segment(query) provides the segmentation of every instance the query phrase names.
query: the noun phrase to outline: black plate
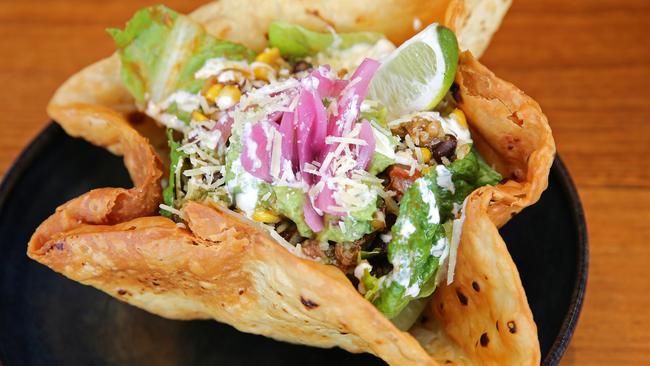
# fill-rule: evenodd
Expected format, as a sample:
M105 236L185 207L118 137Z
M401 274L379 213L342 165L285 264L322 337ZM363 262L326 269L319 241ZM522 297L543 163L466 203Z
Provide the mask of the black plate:
M263 337L241 333L230 326L211 321L173 321L164 319L120 302L99 291L71 281L26 257L26 244L34 229L60 204L93 188L112 186L129 187L130 181L121 159L78 139L69 138L57 124L50 124L25 150L5 177L0 192L0 359L4 366L44 365L270 365L325 365L338 364L375 365L383 362L369 355L353 355L338 349L326 350L277 342ZM549 187L537 204L525 210L501 230L519 270L538 329L544 365L555 365L565 351L575 327L582 303L587 278L588 248L583 211L571 179L561 160L557 158L551 171Z

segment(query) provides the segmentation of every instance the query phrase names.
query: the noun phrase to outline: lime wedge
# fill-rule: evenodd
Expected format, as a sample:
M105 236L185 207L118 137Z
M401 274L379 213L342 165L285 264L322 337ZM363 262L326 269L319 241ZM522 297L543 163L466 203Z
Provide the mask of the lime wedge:
M458 45L455 35L450 29L434 23L404 43L384 60L370 83L369 98L379 100L387 107L389 117L394 118L413 112L433 109L444 97L454 81L458 60Z

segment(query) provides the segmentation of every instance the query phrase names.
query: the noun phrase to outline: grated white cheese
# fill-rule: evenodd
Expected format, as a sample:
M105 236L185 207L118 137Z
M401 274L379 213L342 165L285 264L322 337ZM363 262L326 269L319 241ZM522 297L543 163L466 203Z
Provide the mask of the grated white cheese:
M282 155L281 157L282 141L282 136L280 132L272 128L272 147L271 158L270 173L272 177L276 180L279 178L281 170L281 163Z
M178 216L183 219L185 219L184 214L179 210L175 208L165 204L160 204L159 207L161 209L171 213Z
M327 136L325 142L326 140L326 144L332 144L336 143L349 144L356 145L365 146L368 144L365 140L358 138L343 137L331 136Z
M409 175L412 176L415 174L416 167L419 166L417 162L408 151L399 151L395 153L395 163L410 166Z

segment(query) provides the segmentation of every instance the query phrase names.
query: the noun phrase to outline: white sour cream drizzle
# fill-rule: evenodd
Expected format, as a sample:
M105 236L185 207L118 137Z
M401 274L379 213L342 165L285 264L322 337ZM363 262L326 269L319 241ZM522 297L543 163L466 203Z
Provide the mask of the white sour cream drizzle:
M439 211L437 205L435 194L428 186L424 179L417 179L416 183L420 192L422 199L428 206L428 216L427 216L429 224L436 224L440 223L440 218Z
M227 187L229 192L233 192L236 187L239 187L240 192L236 194L234 198L236 206L244 212L247 217L251 218L258 201L259 189L260 180L249 173L242 167L240 159L238 158L232 162L231 169L236 178L227 182Z
M436 171L437 175L436 180L437 185L447 190L453 194L455 191L455 187L452 180L452 175L450 171L443 165L436 165Z

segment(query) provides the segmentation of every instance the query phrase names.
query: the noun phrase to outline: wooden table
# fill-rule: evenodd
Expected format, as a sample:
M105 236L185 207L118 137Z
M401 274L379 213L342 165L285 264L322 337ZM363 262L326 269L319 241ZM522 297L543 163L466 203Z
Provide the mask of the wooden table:
M650 18L650 0L517 0L483 60L496 74L512 82L538 100L549 117L560 153L569 167L579 189L587 215L591 246L591 262L587 297L577 331L562 364L574 365L650 364L650 40L647 35ZM103 30L110 26L120 26L135 11L150 1L24 0L19 2L3 1L0 5L0 173L4 173L22 149L48 122L44 107L55 88L69 76L84 66L111 53L114 45ZM191 11L200 1L164 1L169 6L183 12Z

